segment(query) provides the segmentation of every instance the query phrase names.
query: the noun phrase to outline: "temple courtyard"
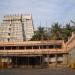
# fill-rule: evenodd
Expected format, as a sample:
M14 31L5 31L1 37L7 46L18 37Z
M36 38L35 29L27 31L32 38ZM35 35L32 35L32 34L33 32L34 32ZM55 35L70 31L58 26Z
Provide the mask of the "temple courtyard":
M75 75L75 70L73 69L66 69L62 68L64 69L59 68L49 69L50 68L38 69L28 69L20 68L16 68L14 69L0 69L0 75Z

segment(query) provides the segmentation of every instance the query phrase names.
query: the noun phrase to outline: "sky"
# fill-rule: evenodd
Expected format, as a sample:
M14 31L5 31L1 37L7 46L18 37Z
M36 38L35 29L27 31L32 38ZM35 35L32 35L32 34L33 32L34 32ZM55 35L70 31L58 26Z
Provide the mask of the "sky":
M58 22L63 25L65 25L65 24L70 22L70 20L71 20L75 21L75 0L0 0L0 22L2 22L3 18L3 16L10 14L22 14L20 13L25 14L29 13L27 14L31 13L32 15L34 27L38 27L39 25L43 26L47 26L50 27L53 23Z

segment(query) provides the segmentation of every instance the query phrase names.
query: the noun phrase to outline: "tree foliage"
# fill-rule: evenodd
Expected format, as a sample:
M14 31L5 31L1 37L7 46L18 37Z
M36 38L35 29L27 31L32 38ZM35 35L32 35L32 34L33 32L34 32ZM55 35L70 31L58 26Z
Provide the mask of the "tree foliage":
M62 32L61 27L62 26L57 23L54 23L51 28L51 34L50 38L54 40L61 40L62 38L62 33L61 35Z
M62 36L64 41L66 41L64 42L68 41L68 38L71 37L73 31L71 27L70 23L65 25L67 26L64 28L63 27L63 31L62 35L64 36Z
M43 29L45 28L40 26L37 28L37 32L36 30L32 38L30 39L33 40L50 40L48 39L55 40L64 40L65 42L68 41L68 38L71 37L73 31L74 33L75 29L75 27L74 29L75 25L73 28L70 24L71 23L66 24L65 27L61 27L63 26L61 25L57 22L58 23L54 23L51 27L50 29L52 30L48 31L50 30L47 31Z
M47 36L48 38L46 31L45 32L44 27L39 26L37 29L37 31L35 31L33 36L32 36L31 40L38 40L36 41L43 40L47 40Z

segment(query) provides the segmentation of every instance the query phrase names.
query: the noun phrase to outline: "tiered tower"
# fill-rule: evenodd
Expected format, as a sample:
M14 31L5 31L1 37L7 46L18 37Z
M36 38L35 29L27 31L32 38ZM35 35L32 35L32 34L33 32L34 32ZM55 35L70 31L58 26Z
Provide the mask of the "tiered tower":
M0 41L8 42L9 41L14 42L19 41L23 41L30 40L33 35L33 25L32 21L33 23L32 19L32 15L30 14L21 15L23 14L19 15L8 15L4 16L4 19L0 26Z

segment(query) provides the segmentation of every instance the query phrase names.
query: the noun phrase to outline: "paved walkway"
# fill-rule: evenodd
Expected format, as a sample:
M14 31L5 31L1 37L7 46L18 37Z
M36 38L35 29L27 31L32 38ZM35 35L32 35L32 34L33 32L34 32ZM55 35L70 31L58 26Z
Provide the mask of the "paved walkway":
M0 71L0 75L75 75L75 70L67 69L1 69Z

